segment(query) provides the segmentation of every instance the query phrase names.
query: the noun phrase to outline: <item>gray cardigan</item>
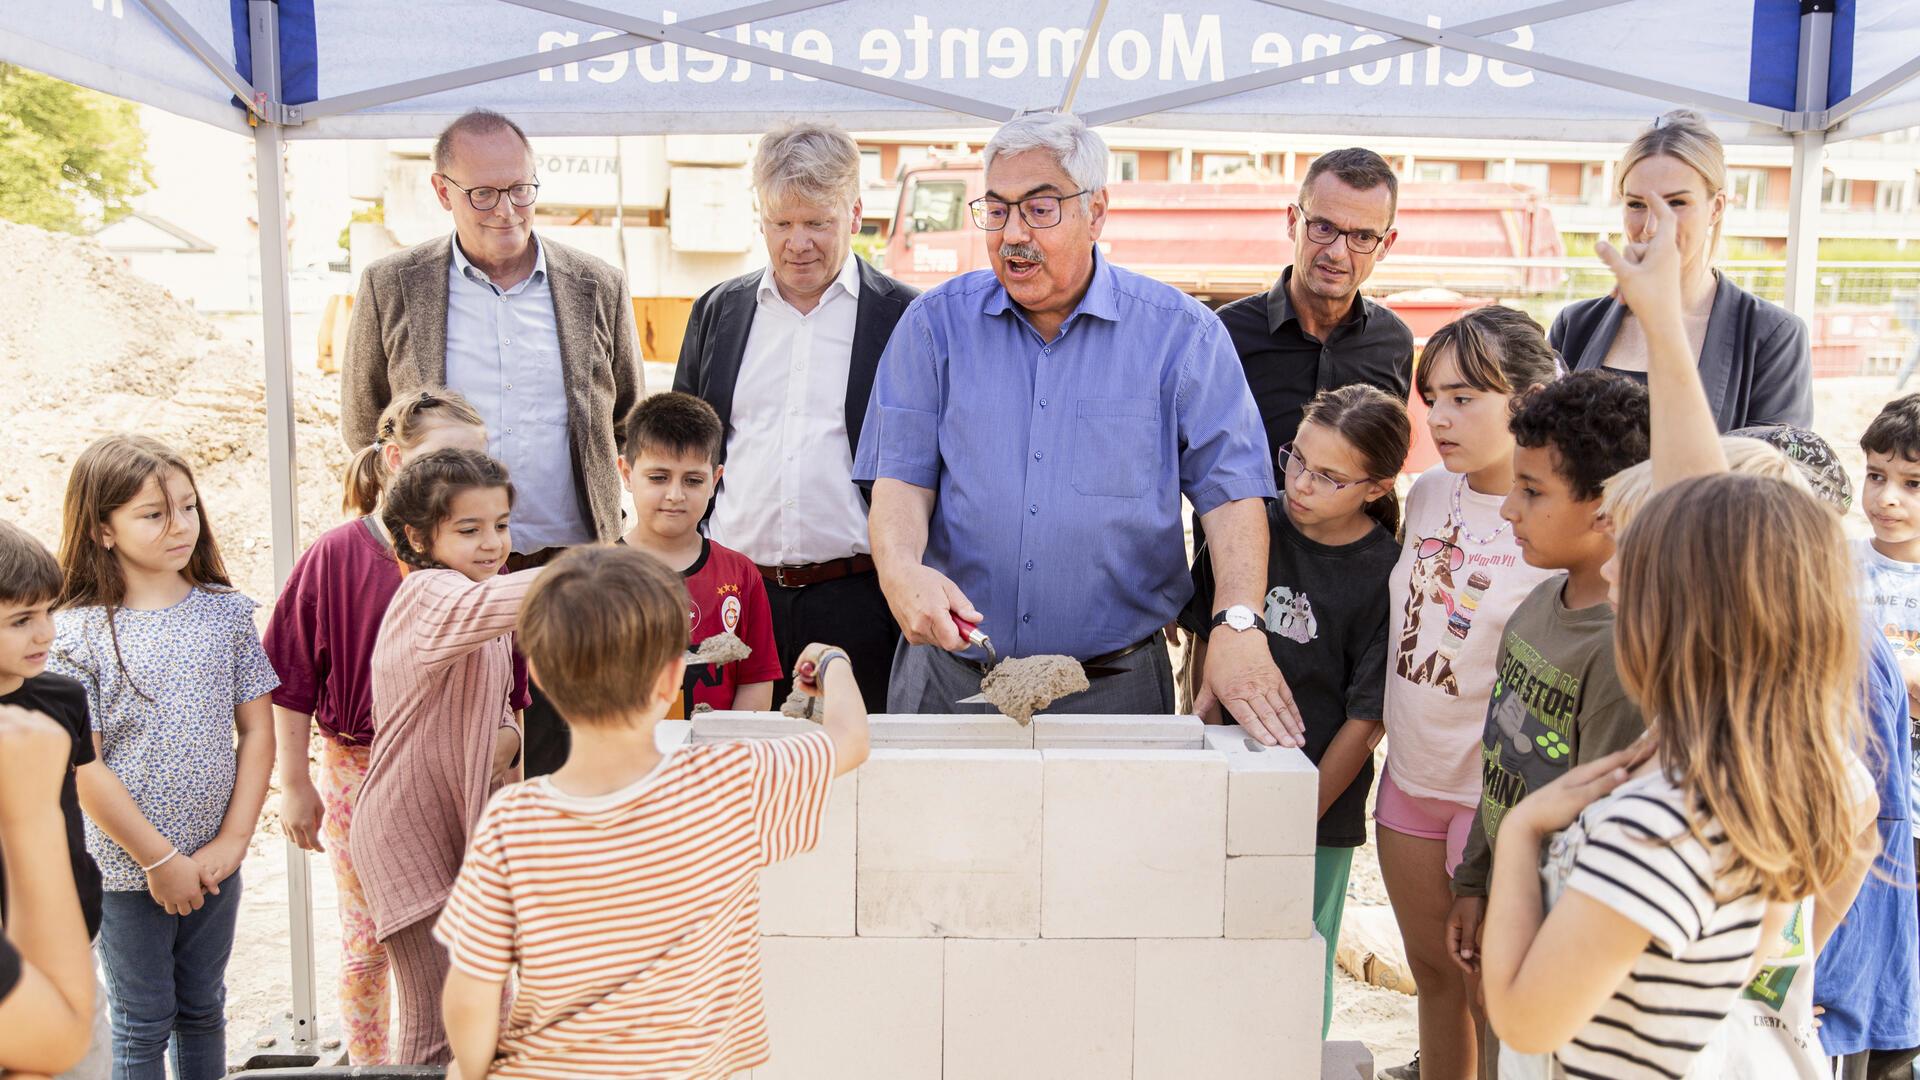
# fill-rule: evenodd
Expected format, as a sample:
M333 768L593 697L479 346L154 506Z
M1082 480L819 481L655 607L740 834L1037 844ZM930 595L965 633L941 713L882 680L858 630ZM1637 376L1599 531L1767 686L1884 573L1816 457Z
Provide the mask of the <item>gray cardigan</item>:
M1808 333L1804 322L1784 308L1750 294L1716 272L1718 282L1699 362L1699 373L1721 433L1745 427L1783 425L1809 428L1813 420L1812 374ZM1548 338L1570 371L1600 368L1629 310L1610 296L1573 303L1562 310L1552 325Z

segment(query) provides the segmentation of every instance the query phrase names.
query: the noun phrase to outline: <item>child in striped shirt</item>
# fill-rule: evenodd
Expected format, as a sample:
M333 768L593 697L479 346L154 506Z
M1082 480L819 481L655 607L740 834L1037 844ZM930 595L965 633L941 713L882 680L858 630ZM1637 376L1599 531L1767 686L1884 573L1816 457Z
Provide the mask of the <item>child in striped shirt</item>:
M569 725L573 747L565 765L550 776L506 788L486 808L435 932L452 961L443 997L447 1030L459 1079L557 1077L724 1078L769 1060L759 972L759 869L810 849L817 841L832 779L865 761L868 745L865 706L844 651L815 644L802 653L795 683L826 701L822 729L790 738L656 748L655 726L679 697L688 637L684 587L662 563L628 547L575 548L552 563L521 605L518 636L532 676ZM517 992L503 1028L499 1005L509 974L517 974Z

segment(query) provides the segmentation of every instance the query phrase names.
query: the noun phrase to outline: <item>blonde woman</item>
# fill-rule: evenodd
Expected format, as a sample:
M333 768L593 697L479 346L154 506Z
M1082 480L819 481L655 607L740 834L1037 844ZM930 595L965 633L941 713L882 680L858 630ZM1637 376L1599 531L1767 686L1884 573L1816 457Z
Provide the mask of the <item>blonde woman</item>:
M1805 427L1812 423L1811 362L1806 324L1786 309L1750 294L1713 268L1727 210L1726 168L1721 141L1695 112L1677 109L1659 118L1630 145L1617 171L1627 241L1644 244L1656 229L1653 205L1663 203L1672 211L1671 224L1681 256L1680 299L1687 344L1698 368L1717 430L1725 432L1744 427L1783 424ZM1550 341L1570 369L1607 368L1645 382L1650 365L1646 327L1617 289L1608 296L1577 302L1562 310L1550 330Z

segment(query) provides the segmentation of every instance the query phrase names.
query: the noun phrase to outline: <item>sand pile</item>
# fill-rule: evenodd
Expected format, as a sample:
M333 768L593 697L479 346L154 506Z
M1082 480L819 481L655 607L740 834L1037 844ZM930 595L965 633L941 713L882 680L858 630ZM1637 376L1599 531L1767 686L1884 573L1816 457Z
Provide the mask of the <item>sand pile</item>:
M52 546L57 542L62 499L72 461L89 442L105 433L132 432L156 437L182 453L194 466L207 515L237 586L264 604L274 600L265 397L262 365L252 344L228 340L212 323L153 283L132 274L91 241L0 221L0 294L8 298L7 314L0 321L0 421L8 468L0 471L0 513ZM338 436L338 387L316 374L296 376L302 547L338 520L339 477L349 457Z
M752 656L752 650L732 632L723 632L705 639L694 649L686 654L685 661L690 665L701 664L722 665L742 661Z
M1005 715L1024 725L1030 723L1033 714L1063 697L1087 690L1090 684L1081 663L1072 657L1053 655L1041 655L1002 660L982 679L979 692Z

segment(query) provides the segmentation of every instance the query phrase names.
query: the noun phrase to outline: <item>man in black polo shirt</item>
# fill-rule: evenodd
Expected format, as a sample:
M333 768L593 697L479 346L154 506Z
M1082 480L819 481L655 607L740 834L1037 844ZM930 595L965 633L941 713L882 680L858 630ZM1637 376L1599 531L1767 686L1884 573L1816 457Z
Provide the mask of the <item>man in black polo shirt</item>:
M1398 180L1382 157L1363 148L1346 148L1321 155L1311 163L1288 217L1294 248L1293 262L1269 292L1241 299L1219 309L1218 315L1229 331L1263 420L1270 454L1293 440L1304 405L1319 391L1357 383L1373 385L1404 401L1411 383L1413 337L1408 327L1388 308L1360 295L1360 288L1393 245Z

